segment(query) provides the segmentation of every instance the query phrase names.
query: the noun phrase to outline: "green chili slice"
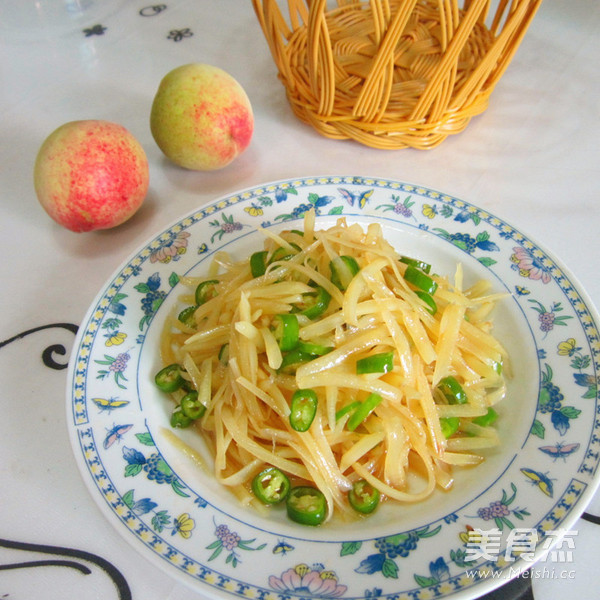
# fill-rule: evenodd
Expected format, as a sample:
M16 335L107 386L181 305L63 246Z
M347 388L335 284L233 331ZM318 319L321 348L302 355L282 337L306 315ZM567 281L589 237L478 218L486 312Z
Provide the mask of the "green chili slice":
M266 270L267 263L267 259L268 251L260 251L252 254L250 258L250 265L252 277L256 278L265 274Z
M278 314L273 318L274 328L274 335L278 342L279 348L283 351L289 351L293 349L298 345L299 339L299 324L297 316L294 314Z
M288 517L292 520L300 524L311 526L316 526L322 523L325 519L327 515L327 504L324 494L316 488L311 486L299 486L291 489L286 500L286 506Z
M287 373L294 372L297 367L302 364L310 361L314 359L316 355L309 354L300 350L299 348L296 348L283 355L281 364L277 372L282 372Z
M431 295L433 295L437 289L438 285L430 276L419 269L411 265L406 268L404 275L405 280L421 290Z
M459 425L459 417L443 417L439 419L442 432L445 438L449 438L455 433L457 432Z
M403 256L400 258L400 262L415 267L428 274L430 273L431 267L429 263L416 259L409 257Z
M218 355L218 359L221 364L226 365L228 364L229 360L229 343L222 345L219 351Z
M327 346L320 344L308 342L300 341L298 344L298 348L300 351L310 355L317 356L321 356L326 354L330 352L334 349L333 346Z
M206 411L206 407L198 401L198 391L191 391L184 396L180 401L181 411L185 416L193 420L196 420L202 417Z
M360 269L358 263L352 256L343 255L333 259L329 264L331 273L331 281L342 291L346 290L351 281Z
M190 380L184 378L180 389L186 393L193 391L195 391L193 384Z
M215 297L217 294L215 286L220 282L215 279L211 280L207 280L200 283L198 285L195 292L195 300L197 305L200 305Z
M171 393L181 388L184 383L184 379L181 373L181 365L174 363L167 366L160 370L155 376L155 382L158 388L165 393Z
M287 248L283 247L279 247L274 250L270 258L269 263L272 263L278 261L285 261L289 260L299 252L302 250L297 244L290 244L294 249L293 251Z
M357 401L353 401L340 409L336 412L335 416L336 422L341 418L347 414L353 411L361 405L361 402Z
M318 399L315 391L311 389L298 389L293 394L291 402L291 411L289 417L289 421L291 426L295 431L304 432L308 430L314 419L316 414L318 403Z
M330 294L322 286L317 286L314 293L307 294L303 295L308 298L307 305L300 313L312 320L313 320L322 315L328 308L331 298Z
M380 492L365 480L362 479L355 482L348 494L349 502L353 509L363 514L370 514L376 509L380 501Z
M424 291L420 290L416 290L415 293L426 305L426 309L431 315L435 315L437 312L437 304L432 296L428 293Z
M449 404L463 404L467 403L468 399L465 391L459 382L452 376L447 376L440 380L437 387L442 393L447 400Z
M348 420L347 427L350 431L354 431L362 422L364 422L373 411L382 401L382 397L376 393L371 393L354 411Z
M190 327L196 327L196 322L194 318L194 314L198 306L189 306L181 311L178 316L178 320L182 323Z
M365 357L356 361L356 374L377 373L387 373L393 369L393 351L380 353Z
M253 479L251 486L256 497L265 504L274 504L284 501L290 490L290 482L288 478L280 469L271 466L258 473Z
M475 424L484 427L490 426L496 421L498 417L498 413L490 406L487 410L486 414L475 418L471 421Z
M173 428L186 428L190 426L193 420L189 417L184 414L179 406L171 413L170 423Z

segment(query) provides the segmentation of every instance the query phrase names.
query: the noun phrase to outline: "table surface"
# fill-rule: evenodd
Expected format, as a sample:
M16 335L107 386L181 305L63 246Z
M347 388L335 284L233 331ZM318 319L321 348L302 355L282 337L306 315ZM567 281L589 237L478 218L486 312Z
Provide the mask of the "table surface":
M94 297L115 269L150 237L181 216L220 196L269 181L317 175L360 175L397 179L436 189L480 206L529 234L565 263L597 306L600 302L600 281L595 267L600 259L600 211L598 207L600 60L600 4L594 0L545 0L514 59L494 93L487 111L474 119L463 133L453 136L433 150L380 151L351 142L328 140L297 119L290 109L250 2L175 0L153 6L142 0L18 3L0 2L0 207L2 230L0 353L2 418L0 424L0 598L143 598L147 600L190 600L200 595L141 558L104 518L79 474L69 442L65 410L66 366L76 330ZM43 139L63 122L90 118L121 122L137 137L147 151L152 182L145 204L131 220L112 230L75 235L51 221L36 200L31 177L35 156ZM248 92L255 113L255 132L249 149L225 169L212 172L187 172L167 162L149 134L148 115L158 81L172 68L190 62L214 63L232 74ZM576 526L578 536L572 564L576 577L567 581L540 579L522 582L503 597L558 599L569 593L588 599L600 583L598 533L600 498L597 494ZM66 561L90 567L85 578L80 570L57 568Z

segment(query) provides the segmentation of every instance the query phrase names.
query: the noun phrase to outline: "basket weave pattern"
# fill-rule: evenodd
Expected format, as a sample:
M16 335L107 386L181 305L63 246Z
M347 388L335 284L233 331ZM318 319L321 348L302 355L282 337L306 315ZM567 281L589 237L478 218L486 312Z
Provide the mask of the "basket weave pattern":
M473 117L487 109L490 94L510 62L542 0L464 0L461 7L456 0L337 0L334 7L326 0L253 0L254 8L295 114L325 136L337 139L352 139L371 147L393 149L410 147L423 149L435 147L449 135L462 131ZM287 4L287 14L283 12L280 4Z

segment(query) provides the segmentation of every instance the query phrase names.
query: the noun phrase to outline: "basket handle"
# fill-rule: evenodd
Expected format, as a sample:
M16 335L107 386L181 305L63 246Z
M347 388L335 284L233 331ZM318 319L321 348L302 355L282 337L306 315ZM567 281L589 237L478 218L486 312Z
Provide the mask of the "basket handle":
M327 0L313 0L310 5L307 26L307 33L308 68L311 90L315 97L319 99L318 114L330 116L334 108L336 83L335 78L335 67L328 28L325 16L327 5Z
M363 86L353 109L353 117L362 117L368 120L378 120L377 113L381 116L384 112L390 97L393 82L394 62L394 51L399 39L407 24L417 0L412 0L403 3L401 8L397 11L388 27L381 44L374 58L369 74L365 80Z
M301 23L306 21L308 17L306 6L300 2L289 1L291 29L288 25L279 7L277 0L252 0L253 7L274 61L282 77L292 90L295 86L295 80L289 62L286 57L286 47L292 32L299 28Z
M444 87L444 80L451 71L450 66L457 63L458 57L466 42L475 24L482 14L485 14L489 0L471 0L462 20L456 30L443 56L428 82L412 113L409 118L410 121L419 121L425 118L428 111L435 100L437 95Z

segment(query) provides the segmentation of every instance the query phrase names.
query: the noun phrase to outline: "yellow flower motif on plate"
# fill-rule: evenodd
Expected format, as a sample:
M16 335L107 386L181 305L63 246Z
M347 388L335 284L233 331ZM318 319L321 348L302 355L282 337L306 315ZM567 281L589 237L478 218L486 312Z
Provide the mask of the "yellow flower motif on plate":
M574 338L570 338L564 341L563 341L558 344L558 354L562 356L572 356L575 351L577 350L576 341Z
M127 334L120 332L116 332L108 338L105 343L107 347L120 345L124 342L127 337Z
M428 204L424 204L422 210L422 214L427 218L432 219L436 216L437 212L437 211L436 207Z
M191 538L192 531L195 527L195 522L188 513L184 513L178 517L175 522L173 533L178 533L185 539Z

